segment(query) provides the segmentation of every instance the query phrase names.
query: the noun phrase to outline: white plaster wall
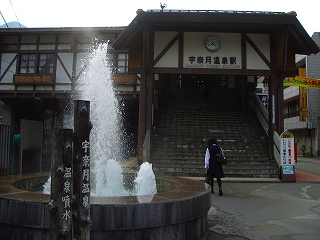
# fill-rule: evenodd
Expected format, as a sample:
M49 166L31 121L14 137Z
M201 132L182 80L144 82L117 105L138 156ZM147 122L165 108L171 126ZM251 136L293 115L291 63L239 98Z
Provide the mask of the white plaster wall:
M155 31L154 48L154 58L156 58L167 45L178 33L179 32L171 31L157 31L156 33ZM168 67L177 68L178 66L178 56L179 56L178 52L178 48L179 44L178 45L179 40L177 40L173 45L157 63L154 67Z
M222 57L227 57L229 61L230 57L236 57L236 65L238 66L233 66L232 69L240 69L242 64L241 59L241 33L227 33L205 32L184 32L184 42L183 65L185 67L211 68L218 68L218 66L208 66L205 64L200 64L196 65L194 64L190 64L189 57L194 56L195 58L200 57L205 57L210 56L213 60L213 57L219 57L221 62ZM220 47L215 51L209 51L205 46L205 39L210 36L217 36L220 40ZM221 63L221 68L223 67Z
M2 75L9 65L13 59L16 55L15 53L2 53L1 58L1 66L0 71L1 75ZM16 72L17 60L15 60L9 69L3 77L1 81L1 83L13 83L13 74ZM5 88L4 90L6 90Z
M63 83L71 83L71 82L65 70L62 66L60 61L58 59L57 61L56 80L56 84ZM73 54L71 53L58 53L58 55L66 68L69 75L71 76L72 74L72 70Z
M297 86L290 86L284 89L284 99L285 101L292 98L299 96L300 92L299 94L299 87Z
M295 116L297 117L293 117L284 119L284 123L285 129L289 130L296 129L302 129L307 127L307 122L303 122L299 120L299 116Z
M270 69L267 65L257 53L251 46L249 43L246 43L247 53L247 69L264 70L268 70ZM268 60L270 61L270 38L269 34L247 34L248 36L254 43Z

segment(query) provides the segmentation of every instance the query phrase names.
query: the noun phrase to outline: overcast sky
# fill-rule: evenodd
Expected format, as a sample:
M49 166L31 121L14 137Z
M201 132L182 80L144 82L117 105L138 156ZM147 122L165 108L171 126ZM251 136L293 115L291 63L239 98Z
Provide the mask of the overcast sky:
M283 0L254 0L183 0L121 0L0 0L0 10L2 14L0 17L0 25L11 22L17 21L29 28L38 27L91 27L114 26L127 26L136 15L136 10L141 9L145 10L152 9L160 9L160 2L167 4L167 10L171 9L206 10L234 10L284 12L296 11L298 19L310 36L315 32L320 32L319 9L319 0L289 0L291 1Z

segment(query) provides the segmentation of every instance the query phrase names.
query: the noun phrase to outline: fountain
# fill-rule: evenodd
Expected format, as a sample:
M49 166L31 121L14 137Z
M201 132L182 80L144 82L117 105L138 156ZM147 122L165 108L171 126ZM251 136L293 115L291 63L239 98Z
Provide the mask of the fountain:
M75 99L85 99L90 101L90 111L91 115L90 119L93 124L93 128L90 133L90 139L94 139L91 143L90 151L91 165L91 183L93 196L119 196L149 194L154 194L157 192L155 178L152 167L149 163L144 163L141 167L144 174L138 174L139 177L133 182L134 186L129 190L124 188L122 169L119 163L126 155L126 146L121 124L121 115L115 94L109 66L109 61L107 51L108 47L107 43L94 44L87 59L83 59L83 66L84 70L78 82L78 92L72 97ZM50 177L48 182L44 184L44 193L50 193Z
M96 45L79 88L87 90L80 93L81 97L90 101L91 109L91 118L94 127L90 136L96 144L91 150L93 187L91 198L91 215L92 223L90 235L91 239L200 239L206 232L207 213L210 208L211 195L208 186L202 182L188 179L166 176L159 176L155 179L151 164L147 163L142 164L139 171L132 182L132 189L124 188L125 183L131 182L123 179L122 169L118 163L123 155L119 149L126 149L120 136L121 126L117 125L119 113L110 78L106 55L107 44ZM50 239L50 216L47 206L50 196L35 190L49 178L46 173L40 174L28 174L16 176L8 176L0 178L0 239Z

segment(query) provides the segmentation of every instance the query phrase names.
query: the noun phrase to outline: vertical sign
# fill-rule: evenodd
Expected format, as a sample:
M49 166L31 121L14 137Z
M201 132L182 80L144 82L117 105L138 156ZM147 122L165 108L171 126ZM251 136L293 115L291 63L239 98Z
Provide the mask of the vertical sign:
M307 118L307 109L306 111L307 105L307 98L306 87L299 87L300 94L299 98L300 102L300 121L304 121L305 122ZM303 77L306 77L306 68L299 68L299 75Z
M73 133L72 129L59 129L54 131L53 138L52 162L51 173L51 200L47 207L50 212L50 221L51 239L54 240L62 239L69 240L73 239L72 236L72 220L73 216L72 211L73 190L72 185L72 141Z
M294 165L294 137L292 133L288 131L285 131L287 132L283 132L280 136L281 142L281 165Z
M90 190L90 159L89 154L90 142L86 140L85 139L82 143L83 152L82 159L82 191L81 189L82 197L82 205L85 209L86 208L89 206Z
M61 218L61 223L65 223L62 225L67 226L62 229L61 229L63 236L67 239L72 239L72 226L71 228L72 220L72 205L71 207L73 197L72 184L72 134L72 130L66 129L61 130L64 131L69 131L64 134L68 134L68 142L66 142L65 147L64 146L66 152L65 154L63 167L64 166L63 172L62 185L62 195L61 199L63 207L63 210Z
M294 140L294 136L291 132L287 131L283 132L280 136L280 147L281 167L281 175L282 181L295 181L295 176L294 167L295 161L294 157L295 149L294 151L295 145Z
M74 146L73 169L73 176L75 201L73 205L73 210L74 215L73 222L73 235L74 239L81 240L86 240L90 239L90 228L91 224L90 209L90 144L89 137L91 128L90 117L90 102L88 101L77 100L74 104Z
M276 109L275 102L275 95L272 95L272 124L275 124L275 118L276 120L275 111L276 113L275 107Z
M307 118L307 109L306 111L307 106L307 102L306 87L299 87L300 93L299 99L300 101L300 121L304 121L305 122Z

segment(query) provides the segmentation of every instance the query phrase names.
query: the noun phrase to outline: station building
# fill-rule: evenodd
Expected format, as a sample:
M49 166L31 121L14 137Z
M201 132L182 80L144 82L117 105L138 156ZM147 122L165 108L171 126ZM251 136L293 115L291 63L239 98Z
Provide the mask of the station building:
M285 108L283 81L284 77L293 77L297 75L296 54L308 56L319 52L318 46L305 30L298 20L295 12L268 12L200 10L137 10L137 15L127 27L57 28L34 28L0 29L0 39L1 69L0 76L1 124L8 126L19 126L22 118L42 122L44 130L43 142L49 146L53 128L64 128L65 121L72 112L69 102L71 96L77 88L77 81L85 68L83 61L94 44L98 42L109 42L110 55L113 60L112 71L117 96L126 106L128 129L133 135L134 155L138 156L139 163L149 159L154 137L157 112L171 96L177 96L182 89L193 89L203 93L207 83L212 93L221 90L235 92L239 96L236 100L242 110L252 109L266 133L268 158L275 161L280 155L276 145L275 135L284 132ZM259 113L258 106L254 111L252 96L256 93L257 83L262 79L268 79L268 103L267 114ZM175 144L175 148L195 148L193 144ZM203 143L208 136L203 136L199 141L204 148ZM190 100L195 92L190 91ZM198 164L203 168L202 159Z

